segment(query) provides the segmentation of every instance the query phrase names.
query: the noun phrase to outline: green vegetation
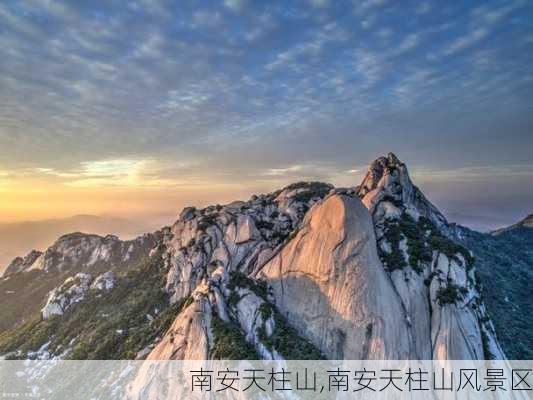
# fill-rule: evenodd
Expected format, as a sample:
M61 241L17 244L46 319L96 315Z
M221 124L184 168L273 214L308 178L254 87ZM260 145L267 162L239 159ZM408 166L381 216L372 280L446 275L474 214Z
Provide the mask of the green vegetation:
M240 299L236 291L237 288L247 288L265 301L258 310L262 317L263 324L257 328L256 333L263 344L270 350L274 349L287 359L322 359L323 357L317 349L308 341L300 336L297 331L288 325L285 319L267 299L268 289L266 282L253 280L240 272L232 272L227 287L231 292L227 302L231 306L236 306ZM219 344L215 343L216 355L225 354L219 358L239 359L233 357L239 350L247 356L238 355L243 359L250 359L249 350L241 343L244 337L237 325L233 323L226 323L216 317L213 328L218 332L218 336L226 333L230 338L218 338ZM265 322L273 316L275 328L271 336L267 336Z
M420 217L417 222L408 214L404 212L399 220L387 220L385 226L384 235L391 247L391 253L382 252L381 256L382 260L386 265L389 271L405 268L409 264L417 273L423 272L423 267L432 261L433 252L437 251L444 254L449 258L461 264L462 262L458 255L462 255L466 263L465 268L470 269L473 265L474 259L466 248L445 237L428 218ZM408 264L405 259L403 253L400 248L400 243L404 236L406 240L408 259Z
M388 270L391 271L398 269L404 269L407 265L402 251L400 248L400 243L402 239L401 231L399 225L396 221L387 220L385 225L384 234L385 238L390 245L391 249L390 253L385 252L381 252L381 257L383 262Z
M531 294L531 282L533 282L533 228L518 227L494 235L468 231L464 232L464 239L462 243L475 254L475 269L478 283L482 283L479 288L483 296L484 303L491 316L498 339L508 359L533 359L533 326L530 315L533 308L533 298Z
M259 297L266 301L268 294L268 287L266 282L261 280L255 280L250 278L241 272L237 271L230 272L230 279L226 287L233 292L238 288L243 288L248 289L254 293Z
M489 338L483 327L481 327L481 333L482 345L485 359L487 360L491 360L495 358L491 351L490 350Z
M0 334L5 331L19 325L33 322L33 314L39 314L40 310L45 304L49 291L63 283L67 276L66 274L53 273L45 273L39 270L36 270L25 273L19 273L11 275L8 280L0 280L0 293L2 293L2 305L0 308ZM41 299L41 301L36 301L36 299Z
M256 227L261 230L261 229L268 230L272 230L274 227L274 223L267 221L263 220L259 220L255 222Z
M267 336L265 324L257 328L257 334L262 343L270 350L275 350L286 359L295 360L315 360L324 359L324 357L318 349L310 342L299 335L297 331L288 324L285 319L273 305L269 303L263 303L259 310L264 321L268 320L272 316L274 320L274 330L270 336Z
M214 344L211 356L214 359L237 360L256 360L260 359L253 346L247 342L244 335L239 326L232 322L225 322L214 312L211 319L214 338Z
M320 182L298 182L288 186L283 190L289 190L304 189L306 190L294 195L293 198L298 201L305 202L309 202L313 198L317 197L322 198L326 196L334 186L326 183Z
M138 267L118 277L113 290L106 292L90 292L84 302L74 306L61 317L55 317L49 320L42 320L39 314L35 314L31 321L18 328L0 335L0 354L19 349L23 351L22 358L29 350L34 351L50 340L49 350L59 354L67 349L72 349L66 356L71 359L134 359L137 353L167 331L175 317L190 300L186 300L174 305L169 305L169 297L163 290L166 276L159 253L139 264Z
M417 222L407 213L403 213L399 223L399 226L401 231L407 239L407 248L409 259L409 263L417 273L421 273L423 270L423 265L432 262L433 248L428 245L426 236L429 226L431 226L431 235L439 233L437 231L428 219L421 216Z
M445 287L439 288L436 295L438 302L441 306L447 304L455 304L464 297L468 290L464 287L461 287L451 283L447 283L449 284Z
M382 201L385 201L391 203L396 207L398 208L402 208L403 207L403 203L402 200L397 199L392 196L388 195L385 195L382 199Z

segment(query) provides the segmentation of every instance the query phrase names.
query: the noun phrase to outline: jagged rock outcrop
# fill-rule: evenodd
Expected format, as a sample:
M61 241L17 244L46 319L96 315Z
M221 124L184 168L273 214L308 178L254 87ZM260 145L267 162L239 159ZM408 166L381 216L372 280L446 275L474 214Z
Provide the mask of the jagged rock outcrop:
M108 271L104 273L95 278L90 288L98 291L109 290L113 289L113 288L115 284L115 277L112 271Z
M133 240L123 241L113 235L102 236L91 234L73 233L62 236L44 252L33 250L24 258L18 257L14 259L6 269L3 275L4 277L15 273L34 270L61 272L71 269L86 268L105 263L113 265L119 265L135 261L147 255L152 248L157 244L159 237L159 232L152 234L145 234Z
M364 179L360 186L357 187L358 194L372 215L376 215L381 218L391 213L390 204L401 204L407 208L408 212L417 217L422 216L429 219L439 227L447 226L447 222L445 218L435 206L430 202L426 198L423 194L412 182L409 176L406 165L399 160L393 153L389 153L387 157L381 157L372 162Z
M301 229L276 257L263 267L259 275L264 278L272 289L277 307L298 331L314 343L329 359L401 359L409 357L409 344L408 329L404 314L393 287L386 274L378 257L372 222L369 214L358 198L334 194L315 206L308 214Z
M180 219L168 230L164 232L163 242L167 252L163 255L169 269L166 288L172 295L172 301L177 302L191 296L191 303L178 317L163 339L149 355L148 359L161 359L167 357L174 359L191 358L222 357L240 352L224 343L224 336L231 332L241 338L243 344L248 343L247 354L258 353L261 358L272 359L282 358L276 348L276 340L271 338L276 334L276 316L278 326L285 323L269 300L267 290L250 277L280 249L291 233L298 228L306 212L332 189L330 185L315 183L293 184L281 191L267 195L255 196L248 202L235 202L225 206L209 207L203 210L187 208L180 214ZM306 340L302 339L302 346L311 346ZM199 347L189 347L196 342L201 343Z
M425 197L411 181L406 166L392 153L373 162L357 192L373 217L379 251L384 265L397 292L408 319L412 341L412 358L425 359L482 359L489 356L502 358L503 354L496 341L482 302L480 294L476 287L472 256L468 250L451 240L457 230L455 226L450 226L443 215Z
M6 277L13 274L25 271L31 268L35 262L42 254L42 252L35 250L31 250L24 258L20 257L17 257L8 265L3 274L2 277Z
M291 185L282 191L266 195L256 196L248 202L235 202L225 206L213 206L200 210L188 207L181 213L180 218L173 226L163 232L163 244L168 249L165 255L169 270L166 288L172 295L172 300L176 302L190 295L203 279L209 276L220 266L227 273L237 270L243 271L247 275L252 273L275 253L290 233L298 227L308 209L317 201L332 189L330 185L316 183L312 184L303 183Z
M75 304L82 302L86 297L89 290L100 291L107 291L113 289L115 280L113 273L109 271L100 275L95 280L90 274L84 273L80 273L68 278L59 286L55 288L49 293L47 301L41 311L43 319L48 319L54 315L63 315L65 311Z
M98 235L78 233L72 233L61 237L39 257L34 262L29 270L39 269L46 272L55 271L64 271L70 269L82 268L85 269L101 264L120 265L137 260L146 255L157 244L157 234L146 234L133 240L123 241L113 235L108 235L104 237Z
M46 304L42 310L42 315L43 319L48 319L54 315L61 315L69 308L73 305L82 301L89 290L92 279L93 281L91 274L79 273L74 276L67 278L64 283L50 292Z
M0 291L9 295L4 297L0 309L0 332L25 322L34 317L44 305L48 297L49 292L61 285L68 277L73 277L78 273L88 273L95 277L107 271L118 272L123 272L136 267L149 257L150 253L156 252L161 242L161 231L143 235L132 240L123 241L113 235L103 236L80 233L75 233L64 235L43 252L35 251L30 252L24 259L18 259L14 261L4 277L0 278Z

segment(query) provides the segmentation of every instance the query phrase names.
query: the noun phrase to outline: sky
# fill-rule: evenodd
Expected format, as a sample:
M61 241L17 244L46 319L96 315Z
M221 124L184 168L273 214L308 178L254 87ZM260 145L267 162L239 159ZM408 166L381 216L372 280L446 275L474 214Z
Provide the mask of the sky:
M221 203L275 189L295 180L322 180L342 186L358 185L370 161L392 150L408 165L414 180L450 219L481 229L509 224L533 211L533 4L526 0L449 2L373 0L351 1L313 0L289 1L228 0L220 1L53 1L7 0L0 2L0 222L61 218L79 213L147 218L154 214L177 214L183 206Z

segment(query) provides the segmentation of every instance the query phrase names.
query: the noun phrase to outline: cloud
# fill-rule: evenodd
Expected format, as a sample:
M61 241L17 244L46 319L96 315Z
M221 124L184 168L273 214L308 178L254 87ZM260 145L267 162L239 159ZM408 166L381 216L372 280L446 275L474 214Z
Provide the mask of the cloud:
M244 10L247 6L248 4L247 0L224 0L224 6L230 10L236 12L240 12Z
M476 44L488 36L490 32L484 28L478 28L468 33L466 36L460 37L450 44L445 48L443 54L449 56L466 49Z
M472 17L482 23L490 25L496 24L513 12L518 9L526 5L526 2L522 0L516 0L514 1L510 1L499 7L481 6L476 8L472 10Z
M212 28L220 26L223 22L222 15L218 11L196 10L192 15L193 27L198 29L206 27Z
M330 22L314 33L313 37L309 40L297 44L288 49L277 54L274 60L268 63L264 68L268 70L276 70L282 68L288 67L294 70L299 69L300 57L319 56L325 46L333 42L342 42L348 40L350 36L347 32L340 27L334 22Z
M378 8L383 6L388 3L389 0L365 0L357 3L360 10L365 11L370 10L368 9Z
M264 175L269 176L283 176L295 173L299 173L301 171L306 167L302 165L294 165L284 168L271 168L264 172Z
M404 38L404 39L398 46L396 50L396 54L399 55L414 49L415 48L419 45L420 41L420 34L418 33L413 33L408 35Z
M355 50L355 68L358 73L364 78L364 86L370 86L377 82L381 77L384 71L385 65L384 61L379 54L366 49L361 48Z
M449 56L461 51L465 50L477 44L486 38L492 33L496 26L513 12L525 5L525 2L521 0L507 2L509 3L501 7L481 6L473 9L470 14L470 27L466 35L459 37L444 48L443 55Z

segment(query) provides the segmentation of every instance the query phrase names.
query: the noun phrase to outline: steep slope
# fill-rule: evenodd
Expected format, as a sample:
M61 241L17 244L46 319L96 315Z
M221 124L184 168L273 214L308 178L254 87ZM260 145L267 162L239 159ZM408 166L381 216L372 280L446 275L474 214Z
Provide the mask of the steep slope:
M278 255L261 269L259 276L265 279L271 289L278 308L298 331L313 342L329 359L401 359L409 357L409 338L407 324L393 287L379 261L371 218L368 212L357 197L340 194L333 194L315 206L307 216L302 227L295 236Z
M307 211L333 188L329 185L318 183L300 183L291 185L280 191L267 195L255 196L247 203L242 202L201 210L185 209L164 240L167 250L168 273L166 288L175 302L192 294L192 302L176 320L167 334L150 355L148 359L199 359L214 358L227 359L321 358L320 352L297 332L277 310L265 282L251 278L261 266L277 253L300 225Z
M369 210L374 221L378 246L382 261L389 274L406 314L411 330L413 345L413 357L421 359L466 359L503 358L503 354L496 340L494 331L477 288L473 267L473 259L469 251L449 238L453 231L442 214L425 197L411 181L406 166L391 152L387 157L381 157L372 163L358 193Z
M533 359L533 333L530 316L533 305L531 294L531 283L533 279L533 227L530 217L512 226L489 234L476 232L463 227L457 227L458 239L466 246L471 249L476 259L475 264L478 280L482 285L481 291L488 311L492 318L499 340L509 359Z

